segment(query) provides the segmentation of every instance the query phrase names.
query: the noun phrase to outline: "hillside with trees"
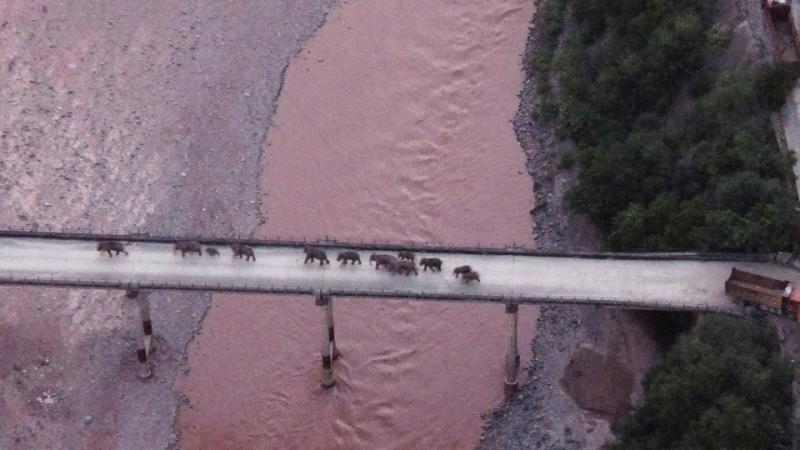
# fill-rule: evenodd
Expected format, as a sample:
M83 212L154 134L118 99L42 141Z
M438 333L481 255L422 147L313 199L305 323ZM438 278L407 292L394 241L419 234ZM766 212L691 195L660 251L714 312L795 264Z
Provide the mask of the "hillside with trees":
M708 2L650 0L645 2L574 0L567 5L548 3L545 13L552 16L552 40L531 63L528 69L541 81L556 73L559 93L554 95L548 81L539 83L543 101L540 115L558 121L563 135L575 142L576 150L562 161L562 165L578 164L578 182L570 194L571 205L587 213L607 233L607 246L613 250L677 250L761 252L788 249L792 246L791 231L795 224L791 157L780 150L769 122L769 114L781 106L797 75L788 66L774 65L745 70L715 71L704 66L704 58L727 45L727 29L711 22ZM558 53L555 49L566 11L571 8L570 30Z
M798 76L794 68L779 64L732 68L710 63L727 48L731 35L727 25L714 22L714 2L597 0L571 0L567 2L546 1L540 8L546 24L539 31L547 41L527 63L528 74L535 79L540 103L534 117L556 125L562 138L573 142L574 149L561 158L561 168L577 168L577 181L567 197L572 207L588 214L605 233L605 247L615 251L720 251L769 252L793 249L793 231L796 227L793 157L779 147L769 116L781 107ZM644 403L637 411L617 425L618 442L608 445L608 449L738 449L791 448L794 367L781 353L774 329L767 321L710 316L697 331L680 337L664 361L649 372L644 384Z
M619 425L620 441L607 446L608 450L661 449L772 449L791 448L792 383L794 370L789 360L782 354L773 328L757 321L715 316L705 322L697 333L681 337L669 353L664 362L649 372L644 384L645 404Z

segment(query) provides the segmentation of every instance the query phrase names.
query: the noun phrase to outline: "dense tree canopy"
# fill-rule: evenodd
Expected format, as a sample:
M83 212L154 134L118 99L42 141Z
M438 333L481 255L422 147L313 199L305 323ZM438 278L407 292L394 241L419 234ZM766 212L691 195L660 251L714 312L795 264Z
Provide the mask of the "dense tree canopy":
M790 156L780 151L769 123L769 112L781 106L796 77L794 70L781 64L753 70L715 73L703 67L704 56L726 42L724 27L712 26L708 19L708 2L653 0L634 2L623 0L572 0L573 27L556 61L560 91L557 100L548 100L547 107L555 110L563 132L576 143L579 180L570 197L574 206L586 212L608 233L608 247L618 250L663 250L772 251L791 247L791 231L795 222L792 193L793 181ZM535 73L543 71L541 59Z
M643 406L619 425L619 442L608 446L607 450L733 449L742 450L791 449L792 382L794 370L791 364L781 353L774 331L766 321L745 320L718 316L709 318L696 333L681 337L664 362L649 372L644 384L645 402Z

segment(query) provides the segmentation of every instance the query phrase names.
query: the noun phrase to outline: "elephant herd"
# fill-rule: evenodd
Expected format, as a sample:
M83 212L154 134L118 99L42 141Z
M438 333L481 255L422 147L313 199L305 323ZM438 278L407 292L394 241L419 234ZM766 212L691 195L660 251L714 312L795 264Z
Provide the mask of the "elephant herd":
M416 255L409 251L401 251L396 255L381 253L373 253L369 259L370 264L374 263L376 271L382 269L393 274L400 274L408 276L412 273L417 276ZM306 256L303 264L318 261L320 265L330 264L325 251L320 248L306 245L303 249ZM175 243L173 252L180 251L183 258L187 253L202 256L203 252L203 245L197 241L183 241ZM97 244L97 251L108 253L109 257L123 253L128 256L124 243L117 241L102 241ZM479 274L468 265L464 265L455 268L452 274L457 278L461 278L466 285L473 281L480 282ZM247 261L256 259L252 247L239 243L232 243L231 248L234 257L243 258ZM433 257L424 257L418 260L424 271L441 272L442 268L442 259ZM361 263L360 254L354 251L341 251L335 259L343 265ZM205 252L208 256L215 257L220 255L219 249L207 245Z

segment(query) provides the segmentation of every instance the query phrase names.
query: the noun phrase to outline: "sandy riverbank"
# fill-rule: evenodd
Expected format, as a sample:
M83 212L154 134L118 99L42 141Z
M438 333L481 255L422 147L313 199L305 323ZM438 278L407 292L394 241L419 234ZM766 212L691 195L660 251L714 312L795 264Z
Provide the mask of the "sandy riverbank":
M259 224L257 174L262 144L288 60L323 19L328 1L274 1L204 2L181 0L164 4L120 1L0 1L0 198L0 227L44 227L211 234L248 233ZM136 379L134 309L119 292L22 288L1 288L0 297L0 401L0 448L166 448L176 440L173 420L182 400L173 390L173 379L184 370L184 350L206 311L210 296L196 293L153 294L151 298L157 348L155 377L144 383Z

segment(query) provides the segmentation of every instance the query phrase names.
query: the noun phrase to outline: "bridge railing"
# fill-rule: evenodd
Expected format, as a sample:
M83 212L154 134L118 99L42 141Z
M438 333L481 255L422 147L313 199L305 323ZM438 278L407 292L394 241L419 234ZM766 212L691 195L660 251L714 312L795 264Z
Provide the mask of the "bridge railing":
M3 229L0 233L0 237L95 241L104 240L116 240L134 242L173 243L171 242L194 240L210 245L228 245L238 242L253 246L282 247L302 247L306 245L313 245L328 248L345 248L366 251L412 251L422 253L456 253L482 255L533 256L546 257L563 257L593 259L682 260L715 261L770 262L776 261L776 254L673 252L656 253L648 252L635 253L595 252L561 252L530 249L515 244L495 247L483 247L477 243L473 244L422 243L410 241L402 242L351 240L345 239L323 238L314 240L272 237L266 235L261 239L255 237L235 235L227 236L213 236L166 234L159 235L143 232L118 234L114 233L63 229L59 230Z
M127 281L102 279L92 280L63 277L18 277L0 276L0 285L28 285L101 289L126 289L130 288L160 290L180 290L299 295L316 295L321 293L326 295L344 297L389 298L426 301L471 302L509 304L567 304L591 306L607 306L623 309L712 312L734 314L738 312L732 305L728 308L706 303L680 303L666 299L645 301L606 297L583 297L550 295L443 293L428 293L421 291L394 289L325 289L321 290L295 285L263 285L259 284L195 283L168 282L144 280L138 281Z

